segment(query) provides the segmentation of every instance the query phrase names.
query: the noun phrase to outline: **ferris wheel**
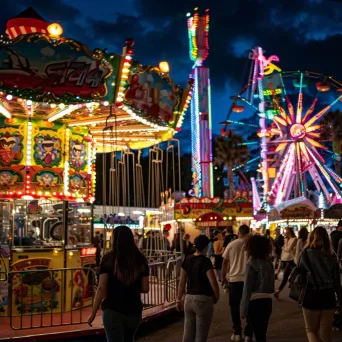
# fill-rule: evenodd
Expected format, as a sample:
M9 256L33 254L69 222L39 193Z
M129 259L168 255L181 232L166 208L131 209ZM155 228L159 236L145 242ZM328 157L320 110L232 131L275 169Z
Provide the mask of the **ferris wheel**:
M254 48L250 56L252 63L251 74L247 85L241 90L237 96L232 97L233 102L227 117L226 124L237 123L242 114L246 118L250 112L249 123L251 127L256 125L253 119L258 121L259 127L257 134L260 140L245 144L259 144L260 152L259 177L251 179L255 212L264 209L268 210L273 207L279 210L284 209L287 205L309 200L313 202L319 197L323 196L327 206L342 203L341 189L342 183L341 175L333 169L331 160L340 158L339 153L334 153L330 139L323 139L323 131L322 120L331 110L342 108L342 83L336 81L333 77L306 71L298 71L284 72L274 63L279 62L278 56L264 57L262 48Z

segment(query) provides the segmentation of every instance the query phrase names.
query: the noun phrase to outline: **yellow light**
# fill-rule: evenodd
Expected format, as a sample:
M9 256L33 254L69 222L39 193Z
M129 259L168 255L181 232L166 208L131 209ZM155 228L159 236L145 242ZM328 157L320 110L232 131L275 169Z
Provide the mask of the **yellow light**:
M165 73L169 73L170 69L168 62L164 61L163 61L159 63L159 68L161 72Z
M56 38L60 37L62 35L63 31L63 30L60 24L56 23L51 23L47 28L47 30L50 36Z
M73 256L73 252L71 250L69 253L69 256Z

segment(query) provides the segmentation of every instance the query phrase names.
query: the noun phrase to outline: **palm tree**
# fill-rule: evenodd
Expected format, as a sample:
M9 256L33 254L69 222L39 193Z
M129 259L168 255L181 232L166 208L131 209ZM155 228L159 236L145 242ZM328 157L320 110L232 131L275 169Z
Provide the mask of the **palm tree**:
M332 111L327 113L323 118L321 122L321 139L326 140L332 141L333 152L336 154L334 161L335 165L335 172L339 175L341 175L341 159L342 153L341 149L342 141L342 113L339 109L335 111Z
M218 136L215 140L215 165L222 167L227 170L227 175L229 187L229 198L233 198L234 194L234 173L233 168L238 165L245 164L248 158L248 149L247 145L244 145L244 141L241 135L234 134L234 130L230 130L226 132L225 136Z

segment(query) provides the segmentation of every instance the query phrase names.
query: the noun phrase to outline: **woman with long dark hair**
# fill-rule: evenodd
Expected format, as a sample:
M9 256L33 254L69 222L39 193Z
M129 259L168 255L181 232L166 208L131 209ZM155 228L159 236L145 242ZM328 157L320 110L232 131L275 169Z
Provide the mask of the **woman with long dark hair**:
M88 320L90 327L101 304L102 318L108 342L123 342L134 341L134 337L141 320L143 307L141 300L141 293L149 293L149 270L147 262L144 256L139 250L134 241L133 235L130 229L126 226L119 226L115 228L113 235L113 249L103 257L100 266L100 274L99 285L96 294L91 315Z
M316 227L311 233L307 242L300 256L299 264L299 268L302 274L306 276L307 282L302 305L306 331L309 342L332 342L332 329L334 313L336 307L335 292L340 302L342 299L342 290L339 266L336 256L333 251L332 245L325 227Z
M281 259L281 263L284 270L283 278L280 285L278 289L275 293L274 295L278 300L281 292L287 283L289 277L291 273L291 272L295 266L294 260L297 241L297 239L294 232L292 228L288 227L286 230L285 237L285 243L282 250Z

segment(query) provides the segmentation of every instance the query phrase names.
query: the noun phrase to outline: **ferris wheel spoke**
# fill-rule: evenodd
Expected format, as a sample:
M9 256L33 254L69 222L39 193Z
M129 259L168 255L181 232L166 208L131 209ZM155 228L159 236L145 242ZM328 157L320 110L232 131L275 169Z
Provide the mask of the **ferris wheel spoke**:
M288 177L290 176L291 172L293 169L295 161L295 148L294 144L291 144L289 150L289 155L287 163L285 165L284 171L281 180L279 188L278 187L275 203L276 205L280 204L283 200L284 194L284 187L288 182Z
M284 200L287 201L290 199L291 193L294 186L295 176L296 178L296 176L292 174L290 177L290 178L289 182L286 187L286 191L285 195Z
M321 128L321 125L314 125L309 127L304 131L307 133L309 133L317 130Z
M274 119L276 122L286 127L287 126L287 122L282 118L279 116L275 116Z
M313 101L313 102L309 108L306 112L303 118L302 122L305 123L306 121L313 112L314 112L317 101L318 103L318 98L316 97Z
M308 153L307 148L304 142L299 142L299 146L301 151L305 158L306 158L307 162L310 162L310 158Z
M325 168L330 175L332 175L336 182L339 182L337 183L342 184L342 178L334 172L331 168L326 165L324 165Z
M310 149L309 152L314 161L316 165L323 175L333 190L336 196L336 197L341 198L341 195L339 190L332 180L329 174L324 167L312 152Z
M327 149L327 147L321 144L317 141L314 140L309 137L305 137L304 140L309 144L317 148L326 149Z
M315 115L307 122L304 124L305 128L307 128L309 127L318 120L333 106L341 99L342 99L342 95L339 96L339 97L335 99L332 103L328 105Z
M303 95L302 91L303 85L303 73L301 73L300 76L300 82L298 98L296 114L296 123L301 123L302 119L303 99Z
M300 195L303 196L304 194L304 186L303 179L302 166L301 149L299 144L297 143L295 144L296 154L296 168L298 176L299 188Z
M270 194L270 195L274 195L279 182L280 182L285 168L288 162L288 161L290 154L290 150L289 147L285 153L284 161L281 165L278 171L274 182L271 189Z
M311 177L318 192L322 192L322 190L326 198L329 199L330 197L329 191L327 189L323 182L315 165L316 164L312 164L310 168L308 170Z

